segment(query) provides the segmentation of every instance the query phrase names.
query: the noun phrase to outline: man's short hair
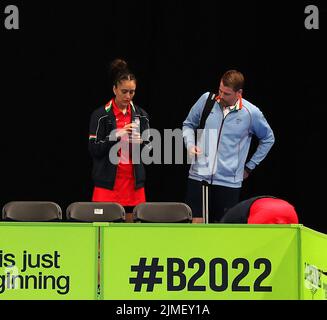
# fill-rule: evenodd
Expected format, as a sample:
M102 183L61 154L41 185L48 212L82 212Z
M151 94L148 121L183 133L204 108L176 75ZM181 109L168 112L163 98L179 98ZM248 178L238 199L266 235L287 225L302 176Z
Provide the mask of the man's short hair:
M230 70L226 72L225 72L221 79L221 80L226 87L232 88L235 92L241 89L243 89L244 83L244 77L242 73L236 70Z

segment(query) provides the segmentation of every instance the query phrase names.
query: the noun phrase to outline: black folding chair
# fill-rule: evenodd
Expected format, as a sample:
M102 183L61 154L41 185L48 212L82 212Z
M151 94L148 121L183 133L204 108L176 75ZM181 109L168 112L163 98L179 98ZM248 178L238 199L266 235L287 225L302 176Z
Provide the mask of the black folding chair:
M133 213L133 217L134 221L144 222L163 223L192 223L192 213L191 209L187 204L178 202L146 202L138 205L134 207Z
M4 205L2 211L2 219L8 221L18 221L35 222L58 221L62 220L62 211L59 205L53 202L45 201L13 201Z
M69 205L66 210L66 216L67 220L73 221L88 222L125 222L125 212L124 207L117 203L111 202L74 202Z

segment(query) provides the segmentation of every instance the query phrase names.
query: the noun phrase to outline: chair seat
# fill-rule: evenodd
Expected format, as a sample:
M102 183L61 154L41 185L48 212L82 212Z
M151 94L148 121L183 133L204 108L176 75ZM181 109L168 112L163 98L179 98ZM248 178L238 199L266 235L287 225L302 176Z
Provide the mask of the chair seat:
M69 205L66 210L66 216L67 220L85 222L125 222L125 212L124 207L117 203L111 202L74 202Z
M12 201L5 204L2 210L2 219L8 221L18 221L35 222L58 221L62 220L62 211L60 207L57 203L49 201Z
M176 222L185 223L192 223L192 213L191 208L187 204L178 202L146 202L138 205L134 208L133 213L135 221L146 222L150 222L157 223L155 222L166 223L178 223Z

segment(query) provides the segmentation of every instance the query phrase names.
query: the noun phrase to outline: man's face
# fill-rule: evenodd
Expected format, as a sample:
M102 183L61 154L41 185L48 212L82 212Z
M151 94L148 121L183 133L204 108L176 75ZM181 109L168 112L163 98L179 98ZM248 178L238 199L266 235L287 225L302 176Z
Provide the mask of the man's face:
M241 96L242 92L242 89L235 91L231 88L226 86L225 87L222 81L220 83L219 90L220 102L223 107L231 106L234 105Z
M115 100L119 108L127 108L130 102L133 98L135 94L136 86L136 84L134 80L123 80L125 81L121 81L118 85L113 87L113 91L116 97Z

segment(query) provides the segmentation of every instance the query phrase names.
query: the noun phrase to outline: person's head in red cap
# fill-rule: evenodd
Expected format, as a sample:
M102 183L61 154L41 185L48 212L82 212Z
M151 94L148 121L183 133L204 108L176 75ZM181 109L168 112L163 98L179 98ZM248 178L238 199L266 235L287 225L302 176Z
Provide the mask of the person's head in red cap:
M249 213L248 220L247 224L298 224L298 217L294 207L288 202L284 200L277 198L260 198L253 202L250 208Z
M243 201L228 210L223 217L220 222L223 223L231 223L264 224L299 224L298 216L295 209L293 205L286 201L282 199L271 196L258 196Z

